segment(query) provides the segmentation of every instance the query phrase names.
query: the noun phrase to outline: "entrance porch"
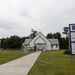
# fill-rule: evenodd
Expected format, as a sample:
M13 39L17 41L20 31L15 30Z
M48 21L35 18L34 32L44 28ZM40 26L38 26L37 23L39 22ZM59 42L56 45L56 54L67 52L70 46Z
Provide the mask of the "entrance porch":
M42 50L46 50L46 43L35 43L36 49Z

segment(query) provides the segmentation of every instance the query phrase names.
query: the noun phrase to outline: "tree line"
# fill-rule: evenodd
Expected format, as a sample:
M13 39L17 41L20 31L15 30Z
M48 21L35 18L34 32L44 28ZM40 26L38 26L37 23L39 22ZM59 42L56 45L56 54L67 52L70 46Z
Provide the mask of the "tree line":
M9 37L5 38L2 38L1 41L1 48L6 49L21 49L22 45L22 43L26 40L24 39L32 38L32 39L36 36L38 32L37 31L33 31L28 37L21 37L14 35L8 38ZM68 49L68 38L67 37L65 38L60 36L62 35L58 32L54 33L48 33L46 36L46 38L50 39L53 38L57 38L59 40L60 48L61 49Z
M68 37L64 38L66 37L61 37L61 34L58 32L57 32L53 34L52 33L48 33L47 36L48 40L50 38L57 38L59 42L60 48L61 49L68 49L69 47L69 41Z
M4 49L21 49L22 44L25 40L25 39L29 37L22 37L22 38L16 35L14 35L12 36L8 38L9 37L5 38L2 38L1 41L1 48Z

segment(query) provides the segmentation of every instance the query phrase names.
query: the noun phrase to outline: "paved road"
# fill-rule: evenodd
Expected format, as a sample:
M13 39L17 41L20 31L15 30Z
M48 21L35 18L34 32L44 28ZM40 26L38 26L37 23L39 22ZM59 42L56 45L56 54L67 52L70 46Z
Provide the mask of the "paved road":
M0 65L0 75L27 75L30 70L34 64L39 55L40 55L41 51L40 52L36 52L23 57L13 61L7 63L2 65Z

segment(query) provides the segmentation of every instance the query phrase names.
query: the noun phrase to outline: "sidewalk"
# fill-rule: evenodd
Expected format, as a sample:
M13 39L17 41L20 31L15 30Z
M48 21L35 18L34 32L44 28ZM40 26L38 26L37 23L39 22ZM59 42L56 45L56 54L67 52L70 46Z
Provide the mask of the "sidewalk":
M18 59L7 63L6 64L0 65L0 75L27 75L30 70L34 64L36 60L37 59L41 52L36 52L34 53L33 53Z

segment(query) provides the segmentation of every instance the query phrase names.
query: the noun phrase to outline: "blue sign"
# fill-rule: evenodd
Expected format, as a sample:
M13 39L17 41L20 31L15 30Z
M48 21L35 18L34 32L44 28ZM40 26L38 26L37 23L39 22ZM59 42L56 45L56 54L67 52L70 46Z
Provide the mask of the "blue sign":
M70 49L71 55L75 55L75 24L69 24L69 31L70 43Z

